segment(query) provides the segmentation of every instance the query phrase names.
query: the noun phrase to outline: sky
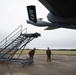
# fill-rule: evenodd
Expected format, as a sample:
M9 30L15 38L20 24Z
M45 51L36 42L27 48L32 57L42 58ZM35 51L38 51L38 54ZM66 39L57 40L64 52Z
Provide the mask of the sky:
M18 27L21 25L23 26L23 30L25 28L27 28L27 33L33 33L37 32L41 34L41 36L37 38L36 38L30 42L30 43L26 45L26 48L32 48L36 47L38 49L44 48L42 49L49 47L51 49L76 49L76 30L68 29L61 28L54 30L43 30L47 27L37 27L30 24L27 24L26 20L28 20L27 9L26 7L29 5L34 5L36 6L37 18L44 18L42 19L47 21L47 17L46 17L49 12L38 0L0 0L0 41L2 41L7 36L11 33Z

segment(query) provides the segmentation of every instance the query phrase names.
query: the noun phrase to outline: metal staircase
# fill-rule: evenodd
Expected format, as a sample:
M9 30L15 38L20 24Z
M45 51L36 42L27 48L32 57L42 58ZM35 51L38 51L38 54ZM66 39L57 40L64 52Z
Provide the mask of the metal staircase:
M23 31L22 29L22 25L20 26L8 36L3 40L0 42L0 61L10 61L14 59L14 56L18 50L22 50L20 54L18 55L17 59L18 59L26 45L35 38L36 38L41 35L39 33L27 34L26 30L27 31L26 27Z

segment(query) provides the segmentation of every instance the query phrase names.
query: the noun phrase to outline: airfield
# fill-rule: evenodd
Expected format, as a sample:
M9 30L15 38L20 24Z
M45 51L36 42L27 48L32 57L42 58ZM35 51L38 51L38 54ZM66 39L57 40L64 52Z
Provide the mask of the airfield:
M37 50L34 57L34 63L32 64L27 64L24 66L23 66L19 63L14 63L0 62L0 75L76 75L76 51L52 51L52 56L51 54L52 61L51 62L47 62L46 59L47 59L46 55L45 50L43 51L42 49L41 51ZM28 51L30 50L25 50L27 51L24 51L20 57L21 58L26 59L24 58L30 57L28 55ZM18 51L17 54L19 53ZM16 54L15 57L17 56Z

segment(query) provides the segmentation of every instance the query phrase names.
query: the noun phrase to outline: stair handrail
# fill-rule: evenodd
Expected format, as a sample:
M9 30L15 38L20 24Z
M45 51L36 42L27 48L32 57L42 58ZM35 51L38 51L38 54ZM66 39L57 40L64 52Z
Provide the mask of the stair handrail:
M27 33L27 29L28 28L26 28L22 30L22 35L23 33L23 31L25 35L26 32ZM24 31L26 30L26 31L25 33Z
M19 31L16 32L16 34L13 35L11 38L10 38L7 40L9 44L10 42L14 41L18 36L20 36L20 34L23 34L23 32L24 32L24 34L27 33L27 28L23 29L21 33L18 33ZM12 38L13 40L10 39ZM26 30L26 32L24 32ZM7 44L7 45L9 45ZM13 38L12 37L13 37Z
M7 43L8 40L10 40L8 39L12 34L14 34L13 36L17 34L14 34L17 30L20 29L20 34L22 34L22 25L21 25L17 28L10 34L4 39L0 42L1 45L0 45L0 49L2 45ZM4 43L2 44L2 43ZM11 39L11 38L10 39Z

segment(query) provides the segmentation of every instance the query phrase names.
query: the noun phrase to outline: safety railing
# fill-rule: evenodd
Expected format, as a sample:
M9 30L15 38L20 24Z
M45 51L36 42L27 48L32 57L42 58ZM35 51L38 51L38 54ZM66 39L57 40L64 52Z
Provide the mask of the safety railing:
M0 50L4 49L6 46L7 46L14 40L19 36L21 36L19 35L23 33L22 32L26 33L27 29L25 28L26 29L22 30L22 25L21 25L16 29L9 35L3 40L0 42ZM25 32L25 30L26 30L26 31Z

